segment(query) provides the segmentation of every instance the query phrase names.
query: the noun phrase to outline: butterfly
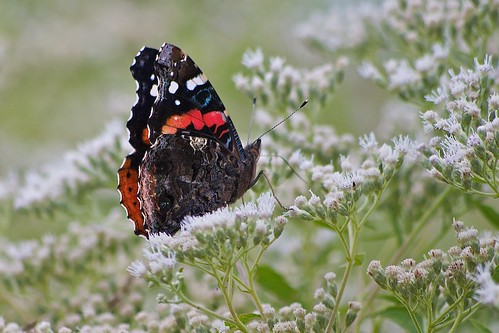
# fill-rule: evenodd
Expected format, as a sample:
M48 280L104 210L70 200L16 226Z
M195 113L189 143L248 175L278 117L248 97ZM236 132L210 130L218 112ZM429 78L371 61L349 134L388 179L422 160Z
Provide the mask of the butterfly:
M131 117L128 121L129 141L134 151L126 157L118 172L118 190L128 218L135 223L135 234L148 238L150 234L163 232L172 235L181 228L182 220L187 216L199 216L218 209L236 201L257 181L256 169L261 147L260 139L243 147L234 125L217 93L205 75L189 56L176 46L165 43L158 49L145 47L140 50L130 68L133 77L137 83L137 100L131 110Z

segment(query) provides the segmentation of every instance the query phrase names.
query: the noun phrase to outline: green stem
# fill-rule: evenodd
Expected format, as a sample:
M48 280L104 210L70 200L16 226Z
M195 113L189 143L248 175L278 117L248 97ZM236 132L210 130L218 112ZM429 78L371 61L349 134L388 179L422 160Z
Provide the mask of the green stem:
M338 233L344 248L347 254L347 266L343 275L338 293L335 300L335 304L330 318L325 331L327 333L332 332L333 327L346 286L355 263L355 259L358 247L360 231L367 221L367 219L376 207L380 199L381 195L376 195L374 200L371 206L358 223L353 217L349 217L348 230L349 241L348 243L341 232Z
M469 291L469 285L468 285L464 287L462 292L460 296L455 300L453 304L452 304L434 320L435 323L439 323L445 319L451 311L453 311L456 307L460 307L459 313L460 315L462 311L462 307L464 304L464 300Z
M423 333L423 331L418 321L416 316L415 311L410 305L402 296L396 294L394 295L398 300L406 309L410 317L412 322L418 333Z
M450 330L449 329L449 333L452 333L456 331L462 321L463 317L463 305L461 301L459 304L459 309L458 313Z
M259 312L262 316L263 318L263 307L261 303L261 301L258 295L255 290L254 283L254 268L257 267L257 261L254 263L253 268L250 269L248 264L247 261L244 261L244 265L246 269L248 275L248 279L249 289L248 291L252 298ZM261 250L262 254L264 252L263 247Z
M218 287L222 292L226 304L233 319L234 324L243 332L248 332L246 326L240 320L234 307L233 308L232 299L233 288L231 287L233 283L232 279L231 279L233 267L229 265L222 280L220 277L217 268L210 262L212 266L212 276L216 279Z
M350 247L343 238L342 234L339 232L340 239L342 239L343 244L347 253L347 266L343 275L340 287L337 295L335 300L335 304L330 318L327 325L325 332L328 333L332 332L332 331L336 318L342 298L344 292L355 262L355 257L357 252L360 229L357 224L354 218L351 218L349 225L349 235ZM366 217L370 213L377 202L376 199L371 208L366 214L362 220L363 222ZM351 229L353 227L353 235Z
M237 321L234 320L228 317L223 316L211 310L196 303L183 294L181 290L175 290L175 294L180 298L182 302L208 315L227 322L239 327L242 331L247 332L245 329L244 325L240 326ZM238 321L239 321L237 317L236 317Z

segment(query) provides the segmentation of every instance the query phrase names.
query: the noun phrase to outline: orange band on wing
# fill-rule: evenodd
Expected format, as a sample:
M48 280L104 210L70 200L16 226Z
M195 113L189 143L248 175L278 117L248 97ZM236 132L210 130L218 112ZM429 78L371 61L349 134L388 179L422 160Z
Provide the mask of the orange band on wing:
M223 125L227 123L227 119L223 112L217 111L212 111L203 115L203 118L207 126L210 127L215 126L214 132L217 133L218 129L218 127ZM225 131L220 134L221 137Z
M149 131L147 127L143 129L142 134L142 140L145 144L150 145L151 145L151 143L149 139Z
M215 133L219 126L225 124L227 120L225 116L222 112L218 111L212 111L207 113L203 115L199 109L193 109L182 115L174 115L167 119L165 123L162 127L162 134L175 134L178 129L185 129L191 125L197 130L202 130L206 126L210 127L214 125L216 126Z
M118 187L121 197L121 203L126 209L128 218L134 222L135 226L135 233L148 237L148 233L145 229L144 224L144 219L140 209L140 203L137 197L138 189L138 169L132 166L131 159L127 156L118 172Z

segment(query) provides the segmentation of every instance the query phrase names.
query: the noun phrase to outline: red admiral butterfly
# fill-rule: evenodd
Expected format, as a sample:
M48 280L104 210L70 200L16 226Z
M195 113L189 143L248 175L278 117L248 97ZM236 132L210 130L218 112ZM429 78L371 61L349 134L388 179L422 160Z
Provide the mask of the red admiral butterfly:
M160 50L144 47L137 55L130 69L137 84L137 102L133 105L131 118L127 122L130 143L135 151L127 156L118 172L118 187L121 197L121 203L127 211L127 217L135 223L135 234L147 237L151 233L165 232L172 235L179 230L183 219L187 215L198 216L215 210L239 199L254 183L257 162L260 154L260 139L244 148L219 96L198 66L179 47L164 43ZM152 96L157 85L157 96Z

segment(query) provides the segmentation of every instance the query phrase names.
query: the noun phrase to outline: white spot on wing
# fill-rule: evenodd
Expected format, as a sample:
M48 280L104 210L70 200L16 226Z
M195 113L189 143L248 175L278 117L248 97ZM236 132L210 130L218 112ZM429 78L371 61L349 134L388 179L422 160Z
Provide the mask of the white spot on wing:
M187 89L192 91L193 90L199 85L202 85L207 82L207 78L202 73L197 76L191 79L186 82Z
M207 79L202 73L200 74L194 78L193 77L193 81L198 85L201 85L205 83L206 83Z
M194 90L197 85L193 80L188 80L186 83L187 89L191 91Z
M178 83L174 81L171 81L168 90L170 94L175 94L177 90L179 87Z
M177 106L180 105L180 101L179 100L175 100L175 103Z
M150 93L151 96L156 97L158 94L158 89L157 85L153 85L151 88Z

